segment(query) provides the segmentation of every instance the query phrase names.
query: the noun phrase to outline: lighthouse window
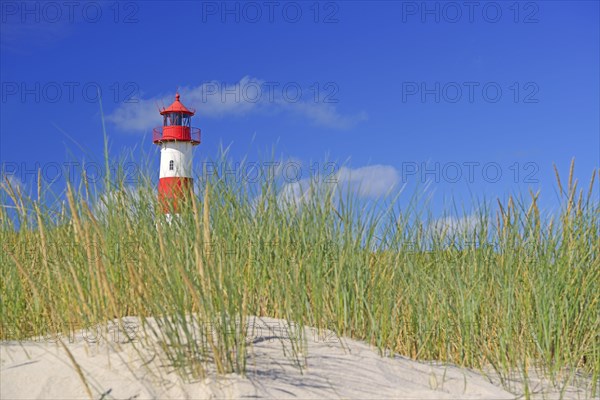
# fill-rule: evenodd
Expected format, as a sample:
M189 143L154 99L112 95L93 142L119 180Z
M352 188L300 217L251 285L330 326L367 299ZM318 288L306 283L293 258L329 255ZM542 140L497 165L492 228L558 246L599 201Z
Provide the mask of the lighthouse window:
M189 115L185 115L181 113L169 113L164 115L164 126L181 126L190 127L191 125L191 120Z
M181 124L181 114L177 113L173 113L175 114L172 114L172 125L175 125L180 126Z
M169 162L169 170L174 170L174 162L175 161L171 160Z

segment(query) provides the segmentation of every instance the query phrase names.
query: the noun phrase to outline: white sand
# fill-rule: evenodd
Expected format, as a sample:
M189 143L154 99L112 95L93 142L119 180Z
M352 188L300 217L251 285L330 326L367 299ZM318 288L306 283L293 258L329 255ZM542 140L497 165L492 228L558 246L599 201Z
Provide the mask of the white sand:
M141 399L152 398L186 398L191 399L214 398L338 398L465 399L513 399L519 397L492 383L488 378L469 370L438 364L417 362L401 357L388 358L379 356L377 350L367 344L352 340L341 340L329 332L319 334L307 328L306 368L301 372L290 353L291 349L286 330L276 328L286 326L283 321L266 318L251 318L249 322L254 332L250 338L253 344L249 351L246 377L233 374L218 378L213 376L200 381L185 383L166 364L165 360L148 350L137 352L142 346L125 343L123 331L114 329L109 339L93 343L93 335L80 332L73 337L62 338L64 343L79 365L95 398ZM0 344L0 399L88 399L85 386L62 345L44 340L25 342L4 342ZM559 398L558 392L540 383L538 398ZM567 398L591 398L585 391L571 388L565 393ZM128 318L125 323L135 326L138 319Z

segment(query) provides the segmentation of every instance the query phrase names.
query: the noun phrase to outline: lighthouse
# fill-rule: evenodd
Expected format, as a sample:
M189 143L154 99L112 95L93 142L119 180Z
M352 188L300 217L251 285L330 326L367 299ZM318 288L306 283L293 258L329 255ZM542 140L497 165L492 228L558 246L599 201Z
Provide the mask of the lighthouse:
M168 107L159 110L163 118L163 125L153 129L153 143L160 146L160 169L158 189L158 198L164 212L169 218L171 213L177 214L184 199L193 187L192 167L193 151L194 146L200 144L200 129L191 127L191 117L196 113L184 106L180 101L180 96L177 92L174 102Z

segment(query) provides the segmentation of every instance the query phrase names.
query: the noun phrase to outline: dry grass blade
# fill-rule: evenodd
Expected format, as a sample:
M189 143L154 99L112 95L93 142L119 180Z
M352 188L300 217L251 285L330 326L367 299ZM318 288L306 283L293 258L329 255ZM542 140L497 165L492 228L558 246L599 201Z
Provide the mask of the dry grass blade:
M62 347L65 351L67 355L74 367L82 383L89 398L92 400L94 399L91 389L87 381L81 368L75 359L70 351L60 338L58 341Z
M557 167L556 164L553 164L553 168L555 172L555 175L556 179L560 194L562 195L564 192L564 190L561 181L559 172Z
M571 192L573 188L573 178L575 166L575 160L574 158L571 160L569 172L568 186L568 190Z
M210 222L210 216L209 199L210 185L207 183L205 187L203 206L203 239L205 247L205 253L210 254L211 245Z
M588 205L593 192L593 189L597 170L594 170L591 177L586 200L586 205Z

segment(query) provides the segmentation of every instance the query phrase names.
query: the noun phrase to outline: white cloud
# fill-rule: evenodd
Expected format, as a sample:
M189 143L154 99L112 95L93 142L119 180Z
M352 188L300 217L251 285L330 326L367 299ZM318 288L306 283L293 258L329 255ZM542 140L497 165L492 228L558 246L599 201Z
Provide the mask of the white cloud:
M234 84L223 84L216 81L206 82L196 87L185 87L180 89L183 103L193 108L195 107L198 115L204 117L222 117L232 115L244 115L258 108L261 104L259 100L254 100L258 95L257 90L259 90L264 81L245 76L238 82ZM167 104L173 102L172 93Z
M183 103L190 108L195 108L199 116L205 118L219 118L246 115L252 113L290 113L304 117L316 125L336 129L348 129L367 119L367 115L364 111L351 115L342 115L333 104L312 101L312 92L306 88L303 95L297 100L286 97L280 84L246 76L236 83L225 84L215 81L206 82L196 87L184 87L179 90ZM173 93L148 99L140 99L135 103L123 103L111 114L107 116L107 120L123 130L133 132L146 131L160 124L161 120L158 114L158 108L169 105L173 100Z
M304 179L297 182L289 183L284 186L278 195L277 201L281 205L299 205L309 201L313 195L313 191L310 185L310 181L308 179Z
M439 237L443 236L448 238L452 238L456 236L462 237L466 234L469 238L481 224L481 219L475 215L469 215L461 217L448 216L440 218L430 224L429 229L430 234L434 237Z
M342 167L337 175L338 184L347 184L353 188L357 188L359 195L365 197L379 197L384 196L397 187L400 180L400 174L394 167L387 165L374 165L353 169Z
M136 103L126 103L120 106L114 113L107 116L106 119L114 124L120 129L126 131L145 131L161 124L161 119L158 114L158 108L155 100L140 100Z
M373 198L382 197L387 195L397 188L400 181L400 174L394 167L387 165L374 165L354 169L345 167L341 168L330 182L322 182L322 188L326 190L334 190L340 189L355 191L358 196L364 198ZM320 182L313 182L308 178L284 185L278 196L278 201L282 204L301 204L307 202L315 195L315 191L319 190L318 185Z
M126 186L122 189L117 189L101 194L95 203L93 209L93 215L102 221L106 221L109 209L122 209L123 205L126 205L126 211L130 218L139 218L138 214L150 213L154 216L154 203L153 199L157 196L157 192L153 190L142 195L132 186ZM145 196L152 196L153 200L149 198Z

